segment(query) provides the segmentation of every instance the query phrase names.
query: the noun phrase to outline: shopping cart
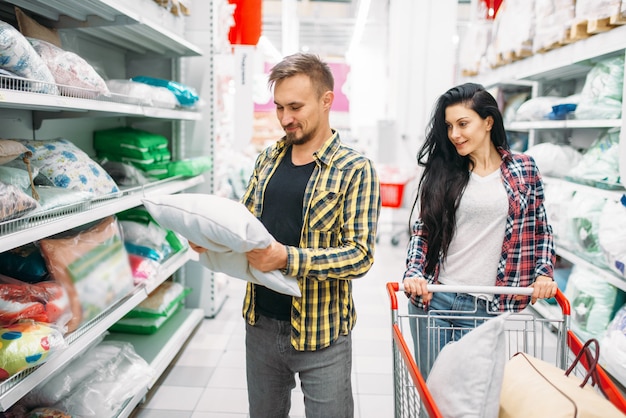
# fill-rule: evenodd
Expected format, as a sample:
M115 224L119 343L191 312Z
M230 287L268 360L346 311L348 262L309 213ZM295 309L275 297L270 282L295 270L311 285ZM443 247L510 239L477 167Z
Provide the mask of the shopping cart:
M380 186L381 204L383 208L399 209L402 205L405 187L409 180L400 183L394 182L385 182L381 181ZM410 234L408 218L402 222L397 223L398 228L394 229L394 225L397 225L392 220L391 224L392 229L391 232L391 244L397 246L400 242L400 236Z
M399 314L398 309L397 292L404 291L399 283L389 281L387 288L391 303L395 417L443 417L436 404L417 365L421 355L432 356L438 354L430 352L415 355L412 342L408 344L403 334L409 329L409 321L423 319L429 325L417 332L429 332L429 338L438 338L443 328L434 324L435 319L453 319L458 318L459 313L450 311L430 311L424 315ZM556 318L541 318L527 310L507 316L505 324L508 358L520 350L564 369L584 346L569 328L570 314L570 303L558 289L556 299L562 314ZM445 292L495 294L531 294L533 289L527 288L484 286L463 287L459 286L428 285L429 292ZM621 392L602 368L598 364L597 368L599 381L597 383L611 402L622 411L626 413L626 401ZM485 321L485 317L469 313L464 318L472 318L476 327ZM585 369L590 366L583 355L580 361ZM461 332L469 332L472 328L464 328ZM584 370L575 370L577 374L584 374Z

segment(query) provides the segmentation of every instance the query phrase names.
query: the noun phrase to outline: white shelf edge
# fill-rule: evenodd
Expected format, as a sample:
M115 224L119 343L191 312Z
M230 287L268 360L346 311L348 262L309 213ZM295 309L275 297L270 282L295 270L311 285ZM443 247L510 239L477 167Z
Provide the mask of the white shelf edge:
M572 119L568 120L556 120L534 121L525 121L511 122L505 129L515 131L527 131L533 129L539 130L550 129L584 129L621 127L622 123L622 119L596 120L579 120Z
M557 254L559 255L573 264L584 266L595 273L610 284L623 291L626 291L626 280L623 280L610 270L599 267L591 263L567 249L563 248L557 246Z
M543 179L546 185L552 184L558 187L568 187L583 191L587 193L592 194L598 197L613 201L619 201L626 192L626 190L616 190L602 189L578 183L559 178L547 176L544 176Z
M202 116L198 111L183 109L168 109L103 100L74 98L60 95L27 92L9 89L0 89L0 107L5 108L45 111L52 117L60 117L59 112L64 111L85 113L90 111L103 113L110 116L118 115L127 116L137 116L161 119L196 120L200 120ZM43 113L40 118L45 119L47 114Z
M41 225L0 236L0 252L6 251L70 229L105 217L127 209L141 205L141 199L146 196L150 196L162 194L172 194L187 189L203 182L205 178L202 175L181 180L176 180L155 186L146 188L143 192L134 193L130 195L117 198L113 198L108 202L87 211L55 218Z

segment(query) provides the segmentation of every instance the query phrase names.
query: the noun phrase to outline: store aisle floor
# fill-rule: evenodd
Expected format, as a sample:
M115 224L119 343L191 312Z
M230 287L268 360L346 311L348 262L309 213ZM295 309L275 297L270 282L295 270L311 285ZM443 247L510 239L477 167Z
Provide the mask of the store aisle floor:
M244 321L240 312L245 290L245 282L231 279L228 289L228 298L215 318L203 320L178 357L155 385L145 401L133 414L133 418L246 418L248 409L245 372ZM405 243L395 246L383 241L387 237L381 237L381 242L377 247L375 263L366 276L353 282L354 296L358 318L353 334L353 371L352 375L355 406L355 418L384 418L393 416L393 372L391 348L391 318L389 300L385 288L386 281L399 281L404 270ZM304 418L303 396L298 383L292 394L291 418Z

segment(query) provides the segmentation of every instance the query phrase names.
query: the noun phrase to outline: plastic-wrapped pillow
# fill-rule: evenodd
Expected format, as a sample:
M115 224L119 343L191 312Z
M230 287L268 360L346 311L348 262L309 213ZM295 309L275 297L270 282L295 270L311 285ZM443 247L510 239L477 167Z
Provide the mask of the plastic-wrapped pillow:
M93 98L99 95L109 96L110 92L104 80L88 62L75 53L64 50L48 42L42 40L31 38L27 38L49 69L60 90L61 94L68 96L82 98Z
M590 338L600 338L606 329L615 312L616 308L622 305L624 296L619 294L617 288L595 273L579 265L575 265L569 277L564 294L570 302L572 311L571 318L571 328L584 342Z
M181 106L186 107L193 107L198 102L199 98L194 89L181 83L176 82L176 81L160 79L146 76L137 76L132 78L133 81L141 82L153 86L164 87L171 91L175 96Z
M614 128L607 131L592 143L590 147L583 153L579 163L574 166L566 175L566 179L596 187L607 189L622 189L620 176L619 157L620 128Z
M604 255L600 248L598 237L599 223L600 214L606 202L605 198L594 194L582 191L576 191L571 200L566 214L567 218L565 228L566 241L574 244L577 251L583 258L602 266L606 265L606 260Z
M559 241L559 245L564 245L567 247L571 247L575 245L573 242L575 236L572 232L568 214L574 194L576 193L575 185L567 182L551 182L549 181L545 183L545 208L552 227L555 238Z
M23 191L27 191L31 185L29 173L25 170L13 167L0 165L0 181L6 184L11 184L17 187Z
M181 283L170 281L166 281L160 285L143 301L129 312L125 317L157 317L168 316L182 300L190 290L185 288Z
M607 201L600 214L598 224L599 224L598 237L599 246L606 257L608 266L619 275L626 280L626 195L623 195L620 201Z
M30 243L25 245L0 253L0 273L20 280L25 282L34 283L50 279L43 257L39 249L35 244Z
M25 320L30 320L55 325L59 330L64 329L66 324L71 317L71 313L68 295L62 285L52 280L36 283L26 283L8 276L0 275L0 326L7 326Z
M59 330L53 326L43 323L28 321L18 323L4 327L0 327L0 379L5 379L21 371L35 367L47 361L50 354L68 346Z
M121 220L119 222L126 248L129 253L150 258L156 261L161 262L170 255L172 251L166 239L167 231L155 223L151 222L147 224L133 221Z
M152 97L153 87L146 84L126 79L110 79L105 81L110 92L116 94L128 97L132 103L151 106L153 105Z
M168 148L169 144L169 140L164 136L138 129L127 127L119 127L111 129L96 130L93 135L93 146L97 153L122 157L127 157L140 160L147 160L153 158L159 161L169 161L171 158L171 154Z
M615 378L620 382L626 382L626 304L619 309L610 323L603 337L600 341L602 352L600 359L601 365Z
M18 218L35 210L38 206L38 202L15 185L0 182L0 222Z
M76 205L82 204L88 201L94 197L93 193L89 192L58 187L50 186L35 186L35 189L39 197L39 207L32 212L32 215L43 213L49 214L63 210L68 210L69 208L76 209Z
M581 92L581 99L575 111L575 115L577 119L619 119L621 116L624 70L624 55L603 60L595 64L588 74Z
M527 100L519 106L515 114L515 121L525 121L546 120L551 112L553 107L562 101L561 97L543 96Z
M119 192L118 186L106 171L83 151L67 139L59 138L50 140L19 140L33 155L30 163L38 172L39 176L44 176L53 186L82 191L90 192L97 196L102 196ZM17 166L10 162L11 166Z
M537 165L542 175L547 176L560 177L564 177L572 168L578 164L582 157L581 153L570 145L556 144L547 142L535 145L527 150L526 153L534 158Z
M171 109L176 108L179 104L177 97L172 91L165 87L152 85L137 81L120 79L106 80L108 88L111 92L129 97L133 103L143 105Z
M58 90L53 76L46 64L25 37L16 29L6 22L0 21L0 67L13 73L21 77L40 82L41 83L31 83L31 91L39 93L58 94Z
M66 237L52 237L40 240L39 245L48 270L53 278L64 286L69 295L73 316L68 323L68 332L74 331L79 324L94 317L131 290L134 284L127 253L123 244L118 223L114 217L108 217L87 229Z
M30 391L20 400L20 404L30 409L44 405L66 411L71 417L110 417L117 416L125 401L134 396L147 387L155 376L155 371L135 350L132 344L128 342L106 340L89 349L62 369L48 380Z

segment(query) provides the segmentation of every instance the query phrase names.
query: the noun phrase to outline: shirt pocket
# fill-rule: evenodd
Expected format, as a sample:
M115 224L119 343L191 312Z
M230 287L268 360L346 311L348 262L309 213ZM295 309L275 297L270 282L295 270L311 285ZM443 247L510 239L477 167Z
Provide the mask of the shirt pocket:
M339 230L342 213L342 194L330 191L318 191L312 199L309 211L308 223L310 230L315 231L329 232Z

